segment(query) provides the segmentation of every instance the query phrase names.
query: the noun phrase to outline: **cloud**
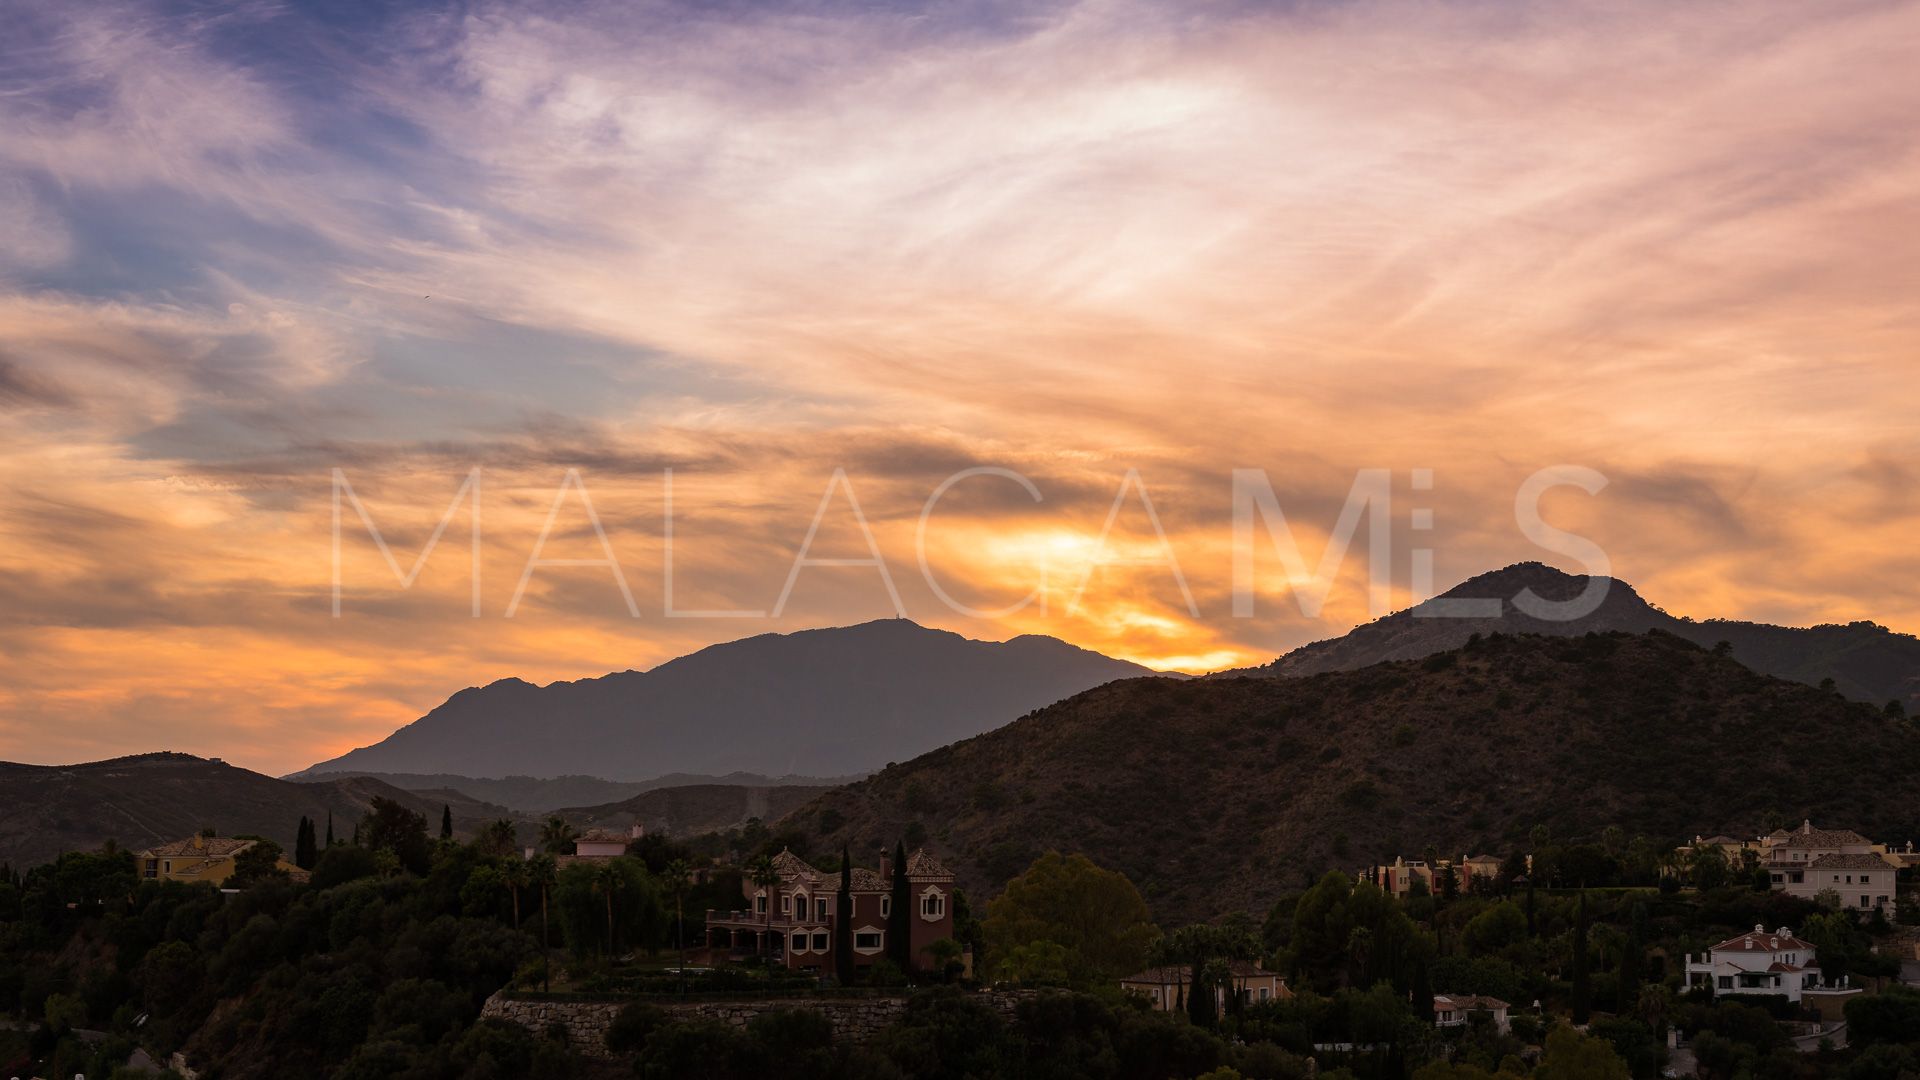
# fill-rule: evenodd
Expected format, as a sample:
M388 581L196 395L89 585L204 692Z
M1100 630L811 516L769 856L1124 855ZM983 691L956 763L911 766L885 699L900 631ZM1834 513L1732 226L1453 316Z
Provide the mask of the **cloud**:
M1643 3L1229 5L1182 13L1122 0L1035 6L481 4L325 14L279 6L27 5L0 78L0 581L0 756L74 755L140 749L141 716L196 747L232 740L273 769L372 740L471 681L590 676L769 627L757 621L664 619L664 469L674 470L676 605L758 610L775 600L834 468L845 468L913 616L979 635L1043 632L1152 663L1254 662L1367 617L1360 562L1350 559L1321 619L1302 617L1264 561L1259 618L1231 619L1230 470L1265 467L1311 561L1361 467L1394 470L1396 601L1410 600L1405 552L1431 542L1443 586L1499 563L1540 556L1513 524L1513 492L1536 468L1578 462L1610 476L1606 492L1550 496L1548 518L1606 547L1616 571L1675 612L1811 620L1868 616L1920 629L1920 593L1897 563L1920 513L1904 486L1916 439L1914 250L1920 250L1911 5L1877 2L1700 9ZM402 591L362 532L345 539L346 619L330 619L332 470L343 468L407 566L472 467L484 473L483 620L470 620L462 517L412 590ZM646 617L631 620L605 568L540 569L514 622L499 619L568 468L584 477ZM1094 568L1083 608L1066 609L1127 469L1139 469L1202 611L1196 620L1160 566ZM918 515L943 479L978 464L1017 469L1044 493L983 479L950 491L928 531L929 560L942 586L984 608L1012 603L1042 580L1047 605L984 621L945 608L917 572ZM807 571L779 630L887 614L891 605L870 568ZM563 508L548 554L599 555L578 503ZM1159 550L1142 508L1118 516L1114 551ZM842 503L822 524L823 549L865 551ZM1430 536L1408 529L1412 507L1435 511Z

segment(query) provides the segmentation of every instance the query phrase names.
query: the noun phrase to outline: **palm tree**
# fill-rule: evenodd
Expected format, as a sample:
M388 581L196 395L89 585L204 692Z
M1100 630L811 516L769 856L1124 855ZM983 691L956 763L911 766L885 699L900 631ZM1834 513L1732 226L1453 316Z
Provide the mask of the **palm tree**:
M493 854L500 855L510 854L514 849L516 841L516 828L514 822L509 819L498 819L487 825L484 831L482 842L484 849Z
M614 909L613 904L614 894L622 883L620 870L612 860L604 860L594 870L592 890L604 895L607 920L607 955L610 960L613 956L614 944Z
M770 950L774 888L780 884L780 876L770 857L763 854L748 864L746 871L749 881L764 892L766 928L761 944L763 950Z
M549 893L557 878L555 861L550 855L542 854L525 863L529 884L539 887L541 899L541 911L543 974L543 993L549 988L549 968L550 958L548 904Z
M577 833L573 826L560 816L550 816L540 829L541 848L549 854L572 854Z
M528 884L530 879L530 869L527 862L517 857L510 856L501 868L501 879L510 892L512 898L513 924L517 931L520 926L520 890Z
M687 891L693 884L693 867L683 859L675 859L662 871L666 876L666 895L674 897L674 949L680 950L680 977L684 985L687 974L687 946L682 935L682 927L687 919L684 908Z
M685 953L683 935L684 914L683 903L690 888L691 866L685 859L673 859L664 869L666 885L675 905L675 935L681 985L683 993L685 988Z

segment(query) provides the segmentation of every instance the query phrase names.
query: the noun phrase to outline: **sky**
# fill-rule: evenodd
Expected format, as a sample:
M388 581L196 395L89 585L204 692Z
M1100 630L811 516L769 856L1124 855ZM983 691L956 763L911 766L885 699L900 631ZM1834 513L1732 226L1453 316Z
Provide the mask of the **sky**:
M718 640L900 615L984 639L1038 632L1161 668L1200 671L1258 662L1419 598L1414 550L1430 550L1438 587L1523 558L1587 565L1519 525L1515 494L1541 469L1590 468L1606 486L1549 490L1539 517L1604 552L1608 569L1670 612L1802 624L1863 619L1920 631L1913 549L1920 348L1920 6L1910 2L1458 2L813 4L72 4L10 0L0 50L0 759L55 763L172 748L284 773L378 739L465 687L513 675L540 682L645 668ZM1316 591L1256 531L1253 610L1235 613L1234 470L1258 470L1312 571L1362 470L1385 470L1389 578L1369 589L1367 528ZM405 578L452 505L438 546Z

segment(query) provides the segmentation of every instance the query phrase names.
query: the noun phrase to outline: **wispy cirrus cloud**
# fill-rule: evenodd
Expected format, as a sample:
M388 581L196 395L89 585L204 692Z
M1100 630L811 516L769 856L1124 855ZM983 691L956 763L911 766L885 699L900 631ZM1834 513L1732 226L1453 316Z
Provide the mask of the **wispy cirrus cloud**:
M1312 555L1359 467L1394 468L1402 504L1434 508L1442 583L1536 551L1512 525L1513 490L1541 465L1581 462L1613 478L1601 496L1555 496L1549 512L1607 548L1618 571L1671 610L1809 621L1867 616L1920 628L1920 594L1895 570L1920 511L1901 489L1915 447L1920 163L1909 131L1920 93L1909 59L1920 21L1911 4L1363 3L1190 9L1088 0L1041 6L486 4L347 9L273 4L25 5L0 52L0 676L0 755L42 759L171 743L287 768L376 738L460 686L505 674L566 678L650 662L765 623L663 618L664 469L674 469L679 606L770 608L834 468L850 475L912 615L979 634L1043 631L1151 662L1200 667L1255 660L1366 616L1356 561L1318 621L1274 598L1251 620L1229 618L1228 470L1264 466ZM468 620L464 555L449 548L403 593L360 534L348 541L349 617L328 619L332 468L346 470L400 550L417 551L468 468L485 474L485 620ZM542 570L512 623L499 618L567 468L586 479L646 617L635 623L604 569ZM1127 469L1141 471L1201 610L1195 619L1163 567L1098 569L1079 611L1067 605ZM955 615L918 576L915 525L933 486L972 464L1017 468L1044 492L972 484L944 501L928 550L939 581L971 605L999 608L1040 584L1048 603L993 621ZM885 615L892 606L871 569L808 570L778 628ZM576 556L600 551L575 503L552 541ZM1157 552L1140 506L1126 506L1116 546ZM865 541L837 508L821 542L859 552ZM1437 491L1407 491L1412 468L1436 469Z

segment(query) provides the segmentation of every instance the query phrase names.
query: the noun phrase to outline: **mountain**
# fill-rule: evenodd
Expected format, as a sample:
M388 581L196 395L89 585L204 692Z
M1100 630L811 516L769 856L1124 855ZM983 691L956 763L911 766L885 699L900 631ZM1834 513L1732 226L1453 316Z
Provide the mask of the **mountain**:
M1150 674L1148 669L1037 635L986 643L894 618L841 628L763 635L710 647L644 672L629 671L540 687L514 678L463 691L379 743L313 766L308 774L348 772L455 773L474 776L589 774L634 781L673 773L722 774L738 770L773 775L854 775L981 732L1020 714L1114 679Z
M452 793L431 799L366 778L344 777L302 784L274 778L212 760L176 753L152 753L77 765L47 766L0 762L0 860L18 867L48 861L64 851L94 849L110 838L124 848L137 850L157 842L184 839L209 826L224 835L249 834L270 837L291 853L300 816L315 820L322 840L330 813L338 836L347 837L377 795L399 802L427 816L430 830L437 830L443 805L451 808L458 833L471 834L487 821L509 816L507 809Z
M1911 708L1920 704L1920 639L1868 622L1798 628L1718 619L1702 621L1674 616L1644 600L1629 583L1610 578L1604 600L1594 612L1575 621L1551 622L1522 613L1511 601L1528 588L1546 600L1565 601L1581 594L1590 580L1531 561L1480 575L1443 594L1438 600L1499 600L1502 605L1498 618L1429 617L1438 609L1432 600L1363 625L1341 637L1304 645L1263 666L1222 674L1294 676L1355 669L1390 660L1413 659L1461 646L1473 635L1497 632L1576 636L1591 632L1661 630L1709 648L1728 641L1734 658L1763 673L1815 685L1831 677L1839 691L1852 699L1879 704L1898 699Z
M598 825L623 831L634 822L643 825L647 831L679 838L736 828L755 818L765 822L777 820L803 804L833 789L833 785L766 785L698 784L653 789L625 800L604 805L556 809L555 813L582 829Z
M1560 837L1594 836L1607 825L1675 843L1699 833L1754 834L1770 822L1813 820L1895 842L1920 839L1920 725L1827 691L1769 677L1668 633L1613 633L1576 638L1498 635L1425 658L1299 677L1121 681L1096 688L1003 727L895 766L811 802L778 824L807 834L812 851L872 851L917 831L982 900L1046 849L1081 853L1129 875L1163 919L1201 918L1236 910L1256 911L1332 866L1351 869L1434 846L1447 853L1511 852L1540 823Z
M716 776L675 773L644 781L623 782L577 775L542 778L517 775L497 778L480 778L444 773L317 772L303 771L283 778L291 780L312 780L355 775L380 781L404 790L425 794L448 791L531 815L541 815L565 807L590 808L629 800L641 794L663 788L719 785L752 788L796 787L832 787L860 778L859 774L837 777L766 776L740 772Z

